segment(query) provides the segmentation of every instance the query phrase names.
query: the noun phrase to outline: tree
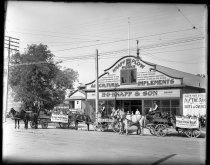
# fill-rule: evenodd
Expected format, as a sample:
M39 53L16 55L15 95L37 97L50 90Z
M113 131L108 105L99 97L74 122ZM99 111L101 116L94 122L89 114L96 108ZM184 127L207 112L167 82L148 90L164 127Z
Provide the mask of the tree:
M60 63L55 63L53 58L54 56L51 52L46 45L41 44L37 45L33 44L34 45L28 45L27 50L22 54L18 53L14 54L11 58L11 63L14 65L10 67L9 84L12 89L15 93L15 100L22 102L24 107L26 108L35 106L34 103L39 102L43 103L43 108L47 109L51 109L55 106L63 102L65 97L65 93L66 89L73 89L73 83L77 80L78 76L78 72L74 71L75 70L69 68L61 69L61 66L57 65Z

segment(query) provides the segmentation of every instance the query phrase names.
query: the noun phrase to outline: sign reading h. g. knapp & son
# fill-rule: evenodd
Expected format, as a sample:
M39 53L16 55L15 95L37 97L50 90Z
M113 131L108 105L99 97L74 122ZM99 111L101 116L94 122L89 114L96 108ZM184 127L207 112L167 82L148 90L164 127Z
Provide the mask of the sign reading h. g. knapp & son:
M133 56L129 56L121 59L117 62L111 67L108 69L104 71L106 71L99 79L99 89L116 89L127 88L144 87L165 86L181 85L181 79L179 78L174 78L164 74L154 69L154 65L151 65L144 62L139 59L137 59ZM122 83L122 79L125 78L129 79L132 75L133 80L132 83ZM87 84L87 90L95 89L95 82L94 82ZM128 71L133 69L132 73ZM132 74L127 76L125 74ZM122 74L122 71L124 71L122 76ZM121 77L124 76L126 77Z
M176 89L172 90L146 90L142 91L138 90L130 91L131 90L123 91L119 91L103 92L99 92L99 99L125 99L146 98L162 98L166 97L169 98L176 97L180 97L180 91L179 89ZM95 92L88 92L87 95L87 99L95 99Z

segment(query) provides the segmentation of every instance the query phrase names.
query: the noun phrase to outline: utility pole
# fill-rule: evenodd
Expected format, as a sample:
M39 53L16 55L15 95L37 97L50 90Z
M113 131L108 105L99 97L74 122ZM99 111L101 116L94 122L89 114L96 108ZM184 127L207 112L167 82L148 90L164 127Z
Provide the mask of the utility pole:
M128 16L128 56L130 56L130 18Z
M140 50L138 46L139 41L137 39L137 58L140 58L139 54L140 54L139 50Z
M96 78L95 84L96 82L95 89L95 97L96 95L95 102L96 116L96 124L98 121L98 106L99 108L98 104L99 100L99 96L98 81L98 49L96 49L95 65L95 80Z
M3 121L6 122L6 117L8 106L8 101L9 87L8 82L9 84L9 72L10 56L11 50L18 51L20 50L15 49L20 47L16 45L12 45L14 44L18 44L20 43L16 41L21 40L19 39L8 36L4 36L6 37L5 40L6 41L8 41L8 43L3 43L6 45L8 45L4 47L8 49L8 54L7 69L7 80L6 85L7 83L6 95L5 108L5 112L3 116L4 120L3 118Z

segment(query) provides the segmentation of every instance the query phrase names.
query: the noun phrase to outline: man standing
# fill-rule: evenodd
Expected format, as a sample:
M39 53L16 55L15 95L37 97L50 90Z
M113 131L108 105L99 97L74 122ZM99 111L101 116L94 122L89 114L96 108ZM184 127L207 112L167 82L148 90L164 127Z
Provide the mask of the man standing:
M142 116L138 110L137 114L138 113L138 111L141 116L139 123L140 123L140 135L142 136L144 134L144 130L146 119L146 115L144 111L142 111Z
M137 108L135 114L138 115L140 115L140 112Z

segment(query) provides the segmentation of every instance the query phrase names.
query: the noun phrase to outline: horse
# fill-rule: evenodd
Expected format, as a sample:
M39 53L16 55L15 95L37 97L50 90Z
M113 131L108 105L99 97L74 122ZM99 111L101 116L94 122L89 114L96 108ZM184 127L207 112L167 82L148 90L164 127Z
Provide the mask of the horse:
M30 118L29 114L24 110L22 108L20 112L14 110L14 108L11 108L10 112L8 113L12 114L12 117L15 121L15 130L17 126L18 123L18 130L20 127L19 123L21 119L22 120L23 120L25 125L24 128L27 129L28 129L28 122L30 119Z
M112 108L112 112L110 116L111 118L112 120L113 118L112 127L114 132L118 132L120 130L121 132L121 128L118 128L121 126L117 123L120 123L119 119L116 112L115 108Z
M137 135L140 134L141 130L141 123L140 123L142 116L140 115L129 115L127 114L123 111L118 109L118 110L115 111L114 116L117 117L118 121L120 122L120 126L121 128L119 134L123 134L124 132L125 131L126 131L126 135L128 135L128 128L132 126L136 126L137 128Z
M37 129L38 129L38 115L39 117L38 113L33 112L29 114L29 118L31 122L31 127Z
M200 128L201 127L205 127L206 125L206 118L204 116L200 116L199 119Z
M87 124L87 129L89 132L89 124L92 122L90 116L89 115L76 113L77 114L71 113L69 113L68 116L70 121L74 121L75 125L75 129L78 130L78 124L81 122L85 122L86 126Z

